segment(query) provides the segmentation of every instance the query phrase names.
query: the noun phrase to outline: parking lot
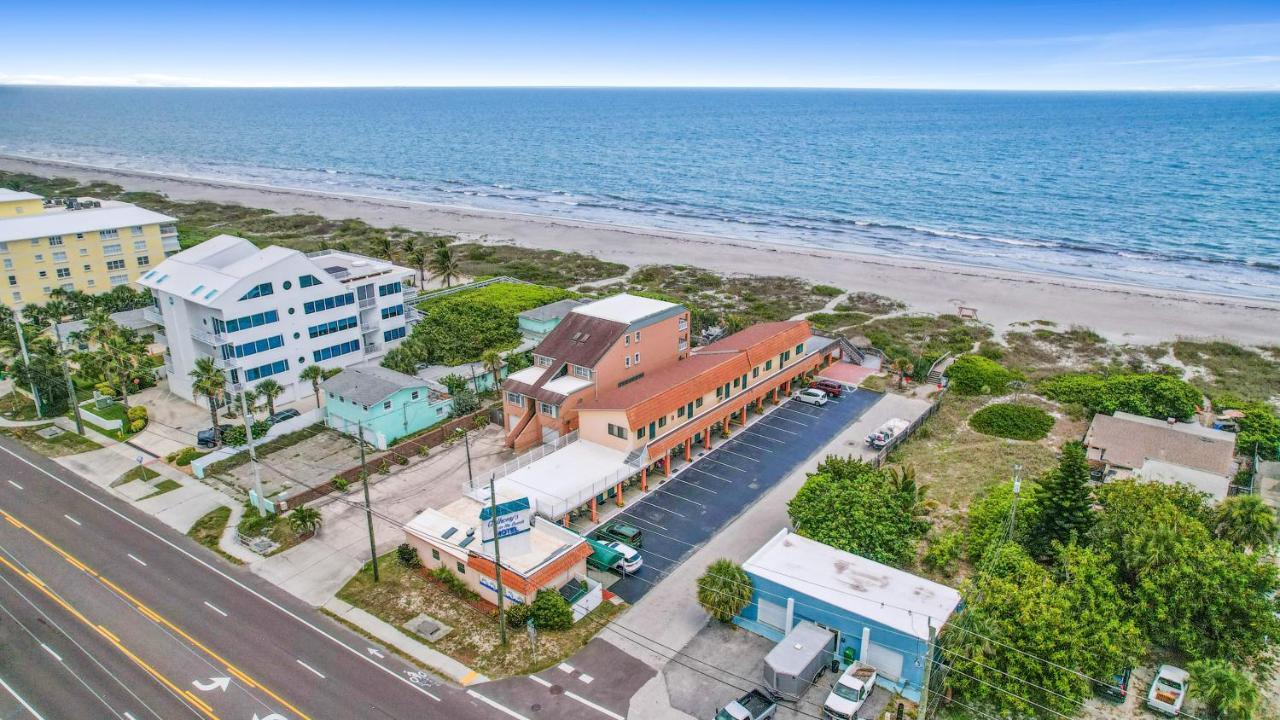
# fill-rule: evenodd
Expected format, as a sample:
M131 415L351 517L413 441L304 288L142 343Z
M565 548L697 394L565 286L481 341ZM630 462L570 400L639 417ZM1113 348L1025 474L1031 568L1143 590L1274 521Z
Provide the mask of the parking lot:
M636 574L622 578L608 589L633 604L686 557L868 409L882 396L866 391L852 391L819 407L789 400L743 428L735 428L729 440L722 440L711 450L698 453L693 464L685 465L648 495L610 520L631 524L643 531L643 566Z

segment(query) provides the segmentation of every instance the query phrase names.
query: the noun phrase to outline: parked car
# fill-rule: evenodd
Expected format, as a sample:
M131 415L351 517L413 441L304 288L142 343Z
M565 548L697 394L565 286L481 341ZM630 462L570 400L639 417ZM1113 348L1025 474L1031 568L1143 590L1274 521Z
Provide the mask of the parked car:
M595 533L597 537L607 541L619 541L635 549L640 549L643 545L643 535L640 529L622 522L613 522L603 527Z
M837 680L823 705L824 720L854 720L859 710L873 691L879 674L874 667L860 662L853 662Z
M226 433L232 426L228 424L220 424L216 434L214 428L209 428L197 432L197 445L201 447L211 448L216 447L218 439L222 433Z
M813 405L820 406L827 404L828 400L827 394L823 390L812 388L802 390L795 395L796 399L801 402Z
M1183 669L1167 664L1163 664L1159 668L1147 696L1146 703L1149 708L1160 713L1175 717L1180 714L1188 690L1189 673Z
M618 553L622 556L611 568L625 575L633 573L640 569L643 564L643 560L639 552L629 545L619 541L606 542L606 547Z
M274 424L298 417L300 416L299 410L289 408L277 412L269 417L268 420L269 424Z
M715 720L763 720L774 717L777 711L777 705L766 693L754 688L752 691L723 707L716 713Z
M1113 674L1109 683L1095 683L1097 691L1106 698L1123 703L1127 698L1130 685L1132 669L1127 667Z
M809 388L822 390L831 396L837 398L841 397L843 390L843 386L835 381L824 379L819 379L809 384Z

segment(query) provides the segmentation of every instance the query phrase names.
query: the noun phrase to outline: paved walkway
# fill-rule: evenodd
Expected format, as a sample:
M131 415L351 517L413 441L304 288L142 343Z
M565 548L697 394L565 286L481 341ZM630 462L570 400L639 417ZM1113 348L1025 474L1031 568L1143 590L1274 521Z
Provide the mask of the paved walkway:
M464 686L488 681L487 677L480 674L459 662L415 640L391 625L364 611L336 598L331 598L323 604L323 608L341 619L359 627L373 637L428 666L440 674Z

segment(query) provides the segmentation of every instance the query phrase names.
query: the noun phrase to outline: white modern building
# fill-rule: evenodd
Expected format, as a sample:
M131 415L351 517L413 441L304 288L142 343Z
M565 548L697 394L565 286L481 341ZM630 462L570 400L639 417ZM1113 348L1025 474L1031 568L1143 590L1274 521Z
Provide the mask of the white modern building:
M135 281L152 292L156 305L147 311L164 330L163 342L167 345L166 364L171 391L194 401L191 372L199 358L210 357L225 371L232 391L270 377L286 388L279 402L287 402L311 395L311 383L299 380L299 372L312 363L326 368L345 367L380 357L406 337L412 301L417 295L413 270L384 261L340 251L324 251L307 254L275 245L260 249L242 238L222 234L171 257Z

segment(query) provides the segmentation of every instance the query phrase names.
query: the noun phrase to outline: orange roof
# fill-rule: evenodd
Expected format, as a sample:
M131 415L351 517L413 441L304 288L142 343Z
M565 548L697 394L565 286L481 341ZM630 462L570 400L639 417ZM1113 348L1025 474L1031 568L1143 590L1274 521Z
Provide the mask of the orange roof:
M620 388L604 392L582 404L580 410L605 409L626 409L629 422L634 426L672 410L751 370L755 366L804 341L812 334L806 320L760 323L695 351L687 357Z

